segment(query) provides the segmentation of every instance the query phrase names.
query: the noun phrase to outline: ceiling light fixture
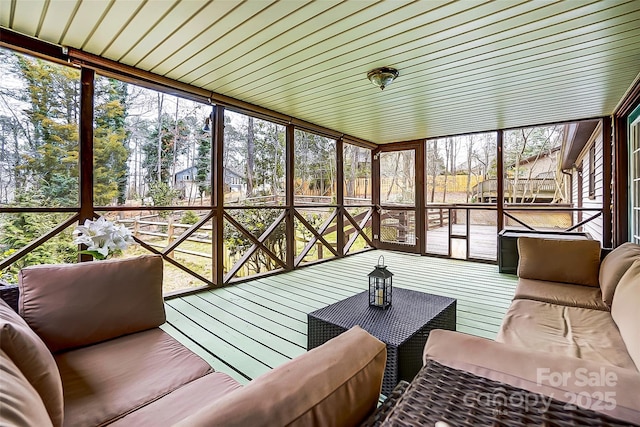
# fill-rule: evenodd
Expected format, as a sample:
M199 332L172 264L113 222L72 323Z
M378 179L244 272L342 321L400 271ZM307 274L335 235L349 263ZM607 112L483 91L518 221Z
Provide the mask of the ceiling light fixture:
M375 85L381 88L382 90L389 85L398 77L399 73L396 69L388 67L381 67L370 71L367 74L367 78Z

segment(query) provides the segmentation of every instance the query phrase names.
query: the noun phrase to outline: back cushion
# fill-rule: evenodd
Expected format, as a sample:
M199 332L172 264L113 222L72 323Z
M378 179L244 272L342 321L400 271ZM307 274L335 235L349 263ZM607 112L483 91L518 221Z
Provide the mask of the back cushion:
M603 300L607 306L611 307L615 291L619 281L635 260L640 259L640 245L628 242L621 245L615 249L604 258L600 267L599 278L602 295Z
M159 326L165 321L164 303L162 293L162 260L160 256L143 256L134 258L87 262L86 263L36 266L23 269L19 275L20 296L19 305L20 313L29 325L42 339L53 352L88 345Z
M29 382L11 358L9 358L5 352L0 350L0 425L5 426L53 426L52 422L44 405L40 395Z
M599 286L598 275L600 260L600 242L593 240L561 240L520 237L518 243L519 257L518 276L522 278L587 285L595 287Z
M633 263L620 280L613 298L611 310L611 314L619 330L628 352L635 364L637 369L640 369L640 335L638 332L638 325L640 325L640 260Z
M0 299L0 347L4 354L13 361L24 376L40 396L52 423L56 426L62 425L64 410L63 405L63 390L58 368L52 355L39 337L32 331L21 317L3 301ZM0 390L4 383L0 382Z

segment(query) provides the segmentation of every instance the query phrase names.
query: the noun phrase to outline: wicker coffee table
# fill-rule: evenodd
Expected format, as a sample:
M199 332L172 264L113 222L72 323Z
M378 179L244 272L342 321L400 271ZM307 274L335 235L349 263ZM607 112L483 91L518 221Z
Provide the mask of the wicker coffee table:
M352 327L358 325L387 345L387 362L383 382L382 393L387 396L401 379L410 381L422 367L422 354L429 332L434 329L456 330L456 303L455 299L398 288L394 288L391 308L384 310L368 305L368 292L364 292L308 314L308 349L314 348L337 336Z
M449 367L430 360L419 372L410 384L403 381L394 389L389 398L359 427L398 427L433 426L442 421L451 426L491 426L495 427L536 426L573 427L592 426L622 427L636 425L615 419L603 414L565 403L555 399Z

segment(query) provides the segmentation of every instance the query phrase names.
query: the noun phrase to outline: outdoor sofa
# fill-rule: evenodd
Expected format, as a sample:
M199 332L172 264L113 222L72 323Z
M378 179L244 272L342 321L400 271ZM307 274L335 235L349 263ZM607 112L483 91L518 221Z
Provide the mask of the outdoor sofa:
M162 259L158 256L145 256L124 260L110 260L67 265L48 265L25 268L20 272L18 313L0 299L0 426L162 426L166 425L197 426L264 426L271 425L330 426L356 426L374 410L378 401L386 359L386 346L360 328L354 328L327 343L276 368L243 386L226 374L214 371L209 364L159 328L166 320L162 292Z
M520 389L551 397L569 405L588 409L634 424L640 424L640 281L640 245L626 243L613 250L600 262L600 247L597 241L571 240L563 241L520 237L518 243L520 258L518 272L519 278L515 296L502 322L496 341L439 329L431 332L424 350L424 365L433 362ZM498 387L489 391L488 399L503 391Z

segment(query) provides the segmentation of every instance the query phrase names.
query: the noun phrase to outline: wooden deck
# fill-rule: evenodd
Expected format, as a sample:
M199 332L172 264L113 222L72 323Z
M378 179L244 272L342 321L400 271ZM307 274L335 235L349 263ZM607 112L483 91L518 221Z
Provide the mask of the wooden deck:
M497 226L487 225L478 225L474 224L470 226L468 240L469 238L469 257L485 260L493 261L497 261L497 245L498 235ZM447 255L449 246L449 230L448 226L432 228L426 232L426 245L427 253ZM452 231L454 235L463 236L466 234L466 226L461 224L456 224L452 226ZM464 246L467 243L462 239L456 239Z
M306 351L307 337L307 313L367 289L367 275L377 263L379 255L384 255L385 263L394 274L394 286L457 298L457 331L493 339L513 296L516 282L515 276L499 274L497 266L384 251L371 251L324 263L283 274L166 301L167 322L162 328L200 355L218 371L225 372L244 383Z

